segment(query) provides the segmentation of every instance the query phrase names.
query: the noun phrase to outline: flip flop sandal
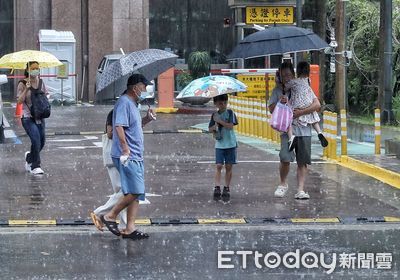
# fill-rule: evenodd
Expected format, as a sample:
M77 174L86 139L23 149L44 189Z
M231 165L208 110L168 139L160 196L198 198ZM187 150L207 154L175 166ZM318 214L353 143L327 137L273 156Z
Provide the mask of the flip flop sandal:
M95 226L99 231L103 231L103 225L99 219L94 212L91 212L90 214L91 220L92 218L93 223Z
M149 235L146 233L144 233L138 230L133 231L132 233L128 234L122 234L122 238L126 238L134 240L145 239L149 238Z
M117 236L120 236L121 234L118 228L118 224L114 221L109 221L105 220L104 215L103 215L99 217L101 218L100 219L110 232Z

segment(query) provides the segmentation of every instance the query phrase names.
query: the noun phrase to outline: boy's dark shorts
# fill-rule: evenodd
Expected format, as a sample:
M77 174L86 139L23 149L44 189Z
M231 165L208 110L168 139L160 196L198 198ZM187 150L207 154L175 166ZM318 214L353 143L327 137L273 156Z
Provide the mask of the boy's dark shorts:
M217 148L215 149L216 159L216 164L234 164L238 163L236 161L237 148L235 146L234 148L222 149Z

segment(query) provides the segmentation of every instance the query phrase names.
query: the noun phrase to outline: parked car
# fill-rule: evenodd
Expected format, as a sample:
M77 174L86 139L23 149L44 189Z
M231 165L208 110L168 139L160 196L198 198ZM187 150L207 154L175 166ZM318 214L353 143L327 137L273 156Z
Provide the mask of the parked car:
M126 87L128 76L115 82L110 85L104 89L97 93L95 88L95 102L100 104L109 103L114 103L119 97L126 89ZM123 56L122 54L110 54L104 56L99 65L97 70L96 77L96 84L103 71L110 65L115 62ZM153 85L146 86L146 89L149 94L146 98L149 104L153 104L155 96L155 90L154 81L152 81Z

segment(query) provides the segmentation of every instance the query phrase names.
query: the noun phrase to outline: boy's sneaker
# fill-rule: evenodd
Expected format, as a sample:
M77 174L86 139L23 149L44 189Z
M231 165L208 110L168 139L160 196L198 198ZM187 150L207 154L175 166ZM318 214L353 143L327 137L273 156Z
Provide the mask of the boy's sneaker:
M322 133L318 133L318 137L321 143L322 148L323 147L327 147L328 146L328 142L327 140Z
M31 170L31 163L30 165L27 161L27 156L29 153L29 151L25 152L25 170L28 172L32 171Z
M293 151L294 150L296 145L297 145L297 137L293 136L292 136L288 142L289 147L289 151Z
M226 187L224 186L222 194L222 197L226 197L224 198L230 197L230 191L229 187Z
M44 174L44 171L39 167L36 168L30 171L32 175L33 174L36 175L40 175Z
M284 197L286 194L288 190L288 186L286 183L286 186L281 185L280 184L277 188L274 193L274 196L280 198Z
M299 191L299 192L295 194L295 199L309 199L310 197L311 196L307 193L303 191Z
M214 191L214 197L218 197L217 198L221 196L221 190L219 186L215 186Z

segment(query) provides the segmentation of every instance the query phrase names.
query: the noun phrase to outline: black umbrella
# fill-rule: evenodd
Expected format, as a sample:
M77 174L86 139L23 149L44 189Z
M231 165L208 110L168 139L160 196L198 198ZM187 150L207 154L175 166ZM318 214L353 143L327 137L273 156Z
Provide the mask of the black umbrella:
M228 59L234 59L243 58L245 59L270 55L280 55L286 53L301 52L305 51L320 50L330 46L318 36L310 30L293 26L280 26L278 27L271 27L264 30L253 33L242 40L228 57Z

